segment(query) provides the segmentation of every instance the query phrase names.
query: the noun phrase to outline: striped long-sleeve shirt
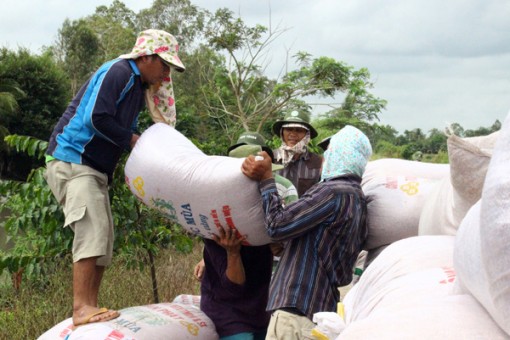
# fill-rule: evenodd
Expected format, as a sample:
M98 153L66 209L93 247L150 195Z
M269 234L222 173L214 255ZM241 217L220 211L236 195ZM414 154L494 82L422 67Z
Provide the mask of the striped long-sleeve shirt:
M295 308L312 320L314 313L325 311L336 311L336 304L339 300L338 287L349 284L352 279L352 268L367 236L366 218L367 214L366 199L360 186L361 178L355 175L348 175L335 178L320 183L312 188L297 201L284 207L281 204L273 179L262 180L259 187L262 195L267 233L275 240L287 241L285 249L271 282L267 310L271 311L283 308Z

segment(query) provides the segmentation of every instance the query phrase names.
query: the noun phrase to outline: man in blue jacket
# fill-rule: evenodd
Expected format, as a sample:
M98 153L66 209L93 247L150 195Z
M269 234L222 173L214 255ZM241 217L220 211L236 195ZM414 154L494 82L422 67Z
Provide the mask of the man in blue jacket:
M72 251L73 255L73 322L75 326L87 323L111 320L119 316L117 311L98 307L98 295L105 267L111 263L113 250L114 229L107 187L112 181L114 170L123 152L131 150L140 136L135 131L138 115L147 103L152 117L156 121L175 122L175 108L170 76L171 68L181 72L185 69L177 54L178 44L175 38L167 32L152 29L141 32L131 53L121 56L102 65L80 89L56 125L50 138L46 158L47 166L45 177L54 195L62 206L65 216L65 226L69 226L74 232ZM161 113L174 113L172 117Z

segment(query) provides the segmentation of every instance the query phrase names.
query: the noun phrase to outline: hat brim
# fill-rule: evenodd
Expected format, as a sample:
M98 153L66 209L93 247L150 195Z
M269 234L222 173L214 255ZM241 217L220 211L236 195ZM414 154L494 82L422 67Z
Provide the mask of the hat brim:
M173 56L166 53L158 53L159 57L162 59L174 69L179 72L181 72L181 73L185 71L185 69L184 65Z
M153 54L148 54L147 56L153 55L157 55L168 65L172 68L181 73L185 71L185 66L181 63L179 63L174 60L176 58L172 58L167 55L166 57L164 52L159 54L155 53ZM128 54L124 54L119 56L118 58L123 59L136 59L140 57L140 55L136 53L130 53Z
M228 154L233 150L240 146L245 145L259 145L257 144L239 143L238 143L231 146L227 149L227 154ZM271 158L273 162L274 160L274 156L273 152L269 147L265 146L260 146L263 152L264 150Z
M229 147L228 146L227 153L227 154L231 152L229 151L231 151L242 145L247 145L247 143L239 143L232 145Z
M274 134L278 136L280 135L280 132L283 124L300 124L307 127L310 132L310 135L311 139L316 138L318 134L316 130L314 129L312 125L308 124L309 123L294 121L284 120L282 121L278 121L273 124L272 129Z

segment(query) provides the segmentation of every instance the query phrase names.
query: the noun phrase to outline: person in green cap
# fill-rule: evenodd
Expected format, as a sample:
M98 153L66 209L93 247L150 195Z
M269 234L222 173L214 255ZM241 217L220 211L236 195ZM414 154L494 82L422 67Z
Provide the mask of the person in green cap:
M239 149L239 146L248 145L257 145L261 147L262 151L266 151L273 161L273 163L276 163L272 150L267 145L265 139L260 133L247 131L241 134L235 144L234 144L228 148L229 156L232 157L245 157L248 155L238 155L240 151L242 152L246 150ZM275 179L277 187L286 204L298 199L298 193L294 184L288 179L281 175L276 175ZM285 167L281 166L274 166L272 171L280 171Z
M194 274L197 279L201 281L201 295L200 308L215 324L216 330L222 340L250 339L261 340L265 338L270 315L266 310L267 300L273 265L274 245L252 246L242 246L243 238L237 238L230 228L220 229L219 234L212 239L204 239L203 259L195 267ZM266 146L264 137L255 132L244 132L239 138L235 144L228 148L228 157L242 158L252 155L257 155L262 151L266 151L268 155L272 155L271 149ZM277 189L284 204L297 200L297 192L291 182L280 176L274 176L281 179ZM273 171L281 169L281 165L272 164Z
M310 187L319 182L321 174L322 158L321 156L311 152L308 148L309 141L317 136L317 132L310 123L310 118L309 114L303 111L291 111L285 115L284 119L274 123L272 129L274 134L280 137L282 142L281 146L273 151L275 163L284 165L284 169L280 170L278 174L290 180L297 189L300 198Z

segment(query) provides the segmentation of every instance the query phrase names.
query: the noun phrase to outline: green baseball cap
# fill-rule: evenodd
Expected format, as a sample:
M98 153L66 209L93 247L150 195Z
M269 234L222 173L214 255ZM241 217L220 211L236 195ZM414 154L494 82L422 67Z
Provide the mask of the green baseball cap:
M262 151L266 151L267 150L263 150L262 146L258 145L241 145L229 151L228 155L229 157L240 158L248 157L250 155L254 155L254 156L258 155L258 153ZM285 167L282 165L273 163L272 166L272 171L275 171L283 169Z
M262 147L262 150L267 152L274 161L274 156L272 150L266 145L265 138L260 134L256 132L252 132L246 131L241 134L237 140L236 144L230 146L227 150L227 153L234 149L242 145L257 145Z
M272 127L273 133L279 136L281 129L284 124L297 124L301 125L310 131L310 136L313 140L318 134L317 132L310 123L310 117L308 113L303 111L300 112L295 110L290 112L285 115L284 119L275 122Z

